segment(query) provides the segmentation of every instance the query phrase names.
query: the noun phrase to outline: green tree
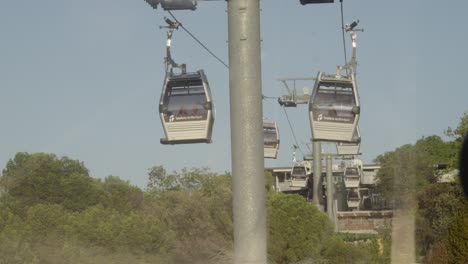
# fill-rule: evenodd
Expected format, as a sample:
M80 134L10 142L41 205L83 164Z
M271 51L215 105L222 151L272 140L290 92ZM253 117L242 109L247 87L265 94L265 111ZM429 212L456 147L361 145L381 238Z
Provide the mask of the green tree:
M456 167L456 162L455 162L458 157L458 149L454 142L446 142L442 140L439 136L434 135L427 137L423 137L416 142L415 146L415 151L420 152L427 154L428 162L433 165L441 163L447 163L452 168ZM436 178L430 178L431 182L435 182Z
M462 140L468 131L468 113L465 113L460 122L455 130L449 128L445 133L454 139L454 141L443 141L440 137L435 135L419 139L414 145L408 144L402 146L392 151L379 156L374 160L382 165L378 173L378 186L383 196L389 200L395 202L398 207L405 203L410 207L414 204L414 198L416 194L430 184L437 182L438 176L434 169L434 165L441 163L448 163L452 169L457 167L458 157Z
M370 259L373 255L367 255L367 252L361 247L354 245L350 243L346 243L339 239L335 238L330 240L324 248L323 253L324 257L330 262L328 263L341 264L366 263L370 263Z
M200 190L204 184L212 178L217 176L217 173L210 172L208 168L184 168L179 172L175 171L169 174L166 171L163 166L155 166L149 169L148 176L149 174L149 181L147 187L150 192L157 193L165 191L186 190Z
M450 126L445 132L445 134L452 138L453 142L452 143L457 154L456 155L451 161L451 164L455 165L453 166L455 167L459 167L458 165L459 153L461 149L464 139L467 137L468 133L468 112L465 112L463 116L461 117L459 122L457 128L453 129Z
M67 237L74 240L85 246L96 246L108 249L114 252L118 251L138 254L142 253L159 254L168 254L172 249L174 245L174 239L173 232L156 216L141 216L132 212L128 213L122 213L110 208L105 208L101 205L90 207L83 211L75 213L69 217L67 224L65 228Z
M466 204L461 187L457 182L453 183L444 183L432 184L418 195L418 209L416 231L417 244L421 255L426 255L437 242L442 242L446 240L449 228L452 224L454 217L454 212L458 212L462 211ZM447 247L440 244L437 249L439 253Z
M213 203L211 198L198 191L187 192L177 191L166 192L159 196L158 200L162 203L165 209L160 216L170 229L174 231L177 236L175 254L175 263L208 263L212 257L221 254L231 247L231 240L218 227L229 228L231 224L224 217L218 218L221 214L229 215L228 208L213 208ZM212 213L217 212L217 214Z
M226 173L212 178L208 181L206 181L201 191L203 196L207 197L208 203L207 205L210 211L210 214L217 231L228 241L233 241L233 232L232 209L232 179L230 174Z
M58 204L62 204L65 209L74 210L82 210L87 207L97 203L96 181L89 177L88 171L81 162L64 157L59 159L53 154L37 153L33 154L23 153L17 153L13 159L9 160L7 164L0 181L0 185L6 193L15 199L19 208L24 211L27 207L42 203Z
M25 226L23 219L17 215L6 205L2 201L0 204L0 264L6 264L38 263L32 253L27 241Z
M461 117L458 125L457 128L453 129L450 126L445 132L445 134L453 138L457 141L462 141L468 134L468 112L465 112L463 116Z
M179 172L168 174L162 166L155 166L149 171L148 195L145 196L145 205L143 209L144 214L158 215L176 235L175 258L174 263L217 263L227 261L232 245L232 203L231 178L229 174L220 175L211 172L206 168L183 169Z
M267 219L268 225L268 255L270 260L274 263L292 263L308 259L320 259L322 250L332 236L333 232L333 227L327 216L318 210L314 205L306 202L304 198L298 195L276 194L272 193L268 195L267 209L268 207L268 215Z
M450 262L456 264L461 264L465 263L468 259L468 206L466 203L463 210L459 211L454 218L448 230L448 249L451 255Z
M382 165L377 175L378 183L377 187L384 197L388 200L394 202L395 206L400 207L412 207L414 204L416 193L425 187L430 182L434 181L434 170L431 158L427 152L420 151L412 145L408 144L402 146L391 152L386 153L377 157L375 161Z
M141 206L143 201L143 192L137 187L132 185L127 181L125 181L116 176L107 176L104 180L100 186L101 195L99 199L100 203L106 207L115 209L121 212L127 212L134 211L138 210Z
M46 241L50 238L55 239L53 240L63 239L63 235L64 231L63 229L66 219L66 213L61 205L53 204L52 205L46 204L37 204L37 205L30 207L27 212L25 220L25 228L28 236L30 240L33 244L42 243Z

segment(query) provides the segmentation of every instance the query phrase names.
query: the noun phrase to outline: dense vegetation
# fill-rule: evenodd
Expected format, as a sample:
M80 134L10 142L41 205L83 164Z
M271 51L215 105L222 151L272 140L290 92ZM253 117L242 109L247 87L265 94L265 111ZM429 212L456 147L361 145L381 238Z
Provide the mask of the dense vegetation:
M446 134L451 140L445 141L435 135L421 138L414 144L408 144L379 156L376 160L382 167L378 174L380 193L394 205L396 209L410 211L415 214L416 220L417 255L425 257L425 263L465 263L468 258L468 203L463 194L458 177L446 177L450 176L456 176L455 170L458 166L459 153L463 139L468 135L468 114L465 113L456 129L447 129ZM435 164L445 164L446 168L442 170L436 170Z
M0 264L34 263L232 263L233 229L231 203L231 177L228 173L217 174L203 168L183 169L178 172L167 173L162 165L149 169L147 189L143 190L115 176L109 176L103 179L92 178L82 162L68 158L44 153L17 153L6 165L0 176ZM456 167L459 147L468 130L468 115L465 114L457 128L447 130L446 134L452 138L447 142L436 136L423 137L415 143L402 146L377 158L382 167L379 173L379 187L383 195L399 209L416 209L418 254L426 257L426 263L464 263L468 256L468 206L457 181L440 183L441 176ZM268 192L267 203L268 219L268 263L389 263L389 252L390 234L389 229L383 229L379 235L362 236L334 234L332 225L325 214L299 196ZM436 172L433 165L439 163L448 163L448 170ZM272 176L266 172L266 189L271 190Z
M0 263L178 263L229 263L232 258L232 245L231 178L229 174L215 174L206 169L184 169L179 172L167 173L161 165L149 169L148 189L142 190L115 176L109 176L102 180L90 177L88 171L82 162L64 157L60 158L52 154L38 153L18 153L6 165L0 178ZM378 236L369 238L367 244L355 245L333 234L332 226L327 217L300 196L268 193L268 231L269 235L268 256L271 263L353 263L372 260L385 262L386 258L378 254ZM271 174L266 173L266 182L272 184Z

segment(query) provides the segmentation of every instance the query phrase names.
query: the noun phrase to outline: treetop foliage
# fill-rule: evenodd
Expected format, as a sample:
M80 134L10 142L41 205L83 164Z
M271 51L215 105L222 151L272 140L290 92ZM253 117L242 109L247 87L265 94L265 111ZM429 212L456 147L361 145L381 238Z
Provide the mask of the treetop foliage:
M455 140L460 142L461 141L468 135L468 112L465 112L463 116L461 117L458 125L456 129L452 129L450 126L445 132L445 134L455 139Z
M167 173L164 167L159 165L151 168L148 173L149 177L149 181L147 185L148 190L153 192L170 191L176 191L199 190L206 184L210 182L218 174L210 172L208 168L194 168L190 169L184 168L179 172L175 171L171 173Z
M458 181L447 183L440 183L440 177L444 174L454 171L458 166L458 161L461 143L468 131L468 113L465 113L456 129L449 128L445 133L450 137L451 141L445 141L435 135L421 138L414 144L407 144L381 155L375 159L382 166L377 175L378 181L378 187L384 197L395 205L395 209L414 210L416 217L416 236L418 253L426 257L426 263L466 263L468 248L468 237L466 231L466 224L468 212L468 205ZM437 171L435 165L442 163L448 165L447 169Z
M19 152L7 163L0 178L0 263L204 263L232 263L233 236L231 175L213 173L207 168L186 168L168 173L163 166L157 165L148 170L148 187L143 190L116 176L108 176L103 179L92 178L83 162L46 153L27 153ZM459 140L467 131L468 118L466 113L457 129L448 131L453 141L444 141L438 136L423 137L413 144L407 144L375 158L382 165L378 175L378 184L383 196L403 208L417 206L417 239L420 254L426 255L428 263L464 263L468 251L466 227L467 223L468 207L458 183L438 183L439 176L434 169L434 164L445 163L452 169L457 163ZM389 231L368 239L362 244L354 244L352 236L335 236L329 218L299 195L276 194L270 190L275 179L267 172L263 175L267 192L268 263L389 263Z
M427 263L465 263L468 252L468 233L466 227L468 217L468 203L458 182L451 183L440 183L432 184L418 195L418 212L416 220L416 237L420 255L426 255L428 259Z
M315 206L310 203L305 202L303 197L298 195L276 194L270 194L268 198L268 232L270 244L268 244L269 258L273 263L293 263L305 259L314 259L321 258L321 254L324 244L332 237L333 231L332 225L325 214L319 211Z
M185 168L178 172L167 173L163 166L155 166L148 170L149 181L147 188L143 190L116 176L107 176L103 180L92 178L82 162L65 157L59 158L53 154L39 153L19 153L7 164L0 179L0 263L136 263L218 264L232 262L233 237L231 175L214 173L205 168ZM342 240L334 236L332 226L326 215L321 212L302 197L295 195L276 194L270 191L274 180L270 173L265 173L265 187L268 192L268 227L269 239L268 246L270 263L346 263L346 259L361 260L372 252L379 258L375 251L362 250L352 245L344 245ZM348 248L337 258L334 248Z
M24 153L17 153L13 159L9 160L5 168L2 173L1 181L1 185L8 194L13 197L20 207L27 207L42 203L59 204L70 210L82 210L89 206L96 204L97 199L96 194L97 182L89 176L88 170L83 163L66 157L58 158L53 154L39 153L32 154Z
M455 132L446 133L456 138L452 141L443 141L440 137L435 135L421 138L414 145L408 144L402 146L378 156L374 161L382 165L377 175L379 189L384 197L399 207L405 206L409 207L413 206L416 195L430 184L438 182L440 175L446 172L436 172L435 165L443 163L449 165L449 170L456 169L458 161L460 148L459 140L468 130L468 113L464 114Z

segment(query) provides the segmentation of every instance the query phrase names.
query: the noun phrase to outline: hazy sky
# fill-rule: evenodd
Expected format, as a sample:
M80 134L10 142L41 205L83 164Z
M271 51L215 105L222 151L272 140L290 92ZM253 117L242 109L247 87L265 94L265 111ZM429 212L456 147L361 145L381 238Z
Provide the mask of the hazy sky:
M163 165L169 170L206 166L217 172L231 171L230 147L228 71L182 30L175 32L173 40L173 55L176 62L187 63L188 70L204 69L211 85L216 111L213 144L166 146L160 144L159 139L164 136L158 113L158 104L164 75L165 31L158 29L167 13L150 8L144 1L102 0L41 0L1 0L0 8L0 168L19 151L54 153L83 161L95 178L116 175L142 187L146 186L148 169L155 165ZM363 161L370 162L378 155L406 143L412 143L423 135L441 134L449 126L455 127L459 119L468 108L468 90L464 81L468 59L468 31L466 21L467 1L396 0L392 1L346 0L344 4L345 23L358 19L365 32L358 34L358 85L361 101L361 126ZM263 94L276 97L286 92L276 78L314 76L320 70L334 72L336 66L344 61L340 25L340 3L300 6L299 1L269 0L261 2ZM199 3L197 11L178 11L174 13L185 26L226 62L228 56L226 3L222 1ZM264 100L264 116L277 121L280 128L281 144L278 160L265 160L265 166L291 166L293 138L282 109L275 100ZM306 105L287 109L299 141L307 142L311 135ZM312 87L313 83L297 83L297 88ZM349 35L347 40L349 56Z

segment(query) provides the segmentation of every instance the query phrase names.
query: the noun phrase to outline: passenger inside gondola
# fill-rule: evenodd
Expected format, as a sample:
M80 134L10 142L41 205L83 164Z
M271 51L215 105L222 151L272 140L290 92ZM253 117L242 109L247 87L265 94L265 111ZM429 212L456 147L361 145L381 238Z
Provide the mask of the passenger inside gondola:
M187 111L185 110L184 106L181 106L178 112L179 117L180 116L184 116L187 115Z
M332 109L328 111L328 116L333 117L337 117L337 111L334 109Z
M165 115L164 114L166 122L170 116L169 113L176 113L175 120L173 121L185 121L206 120L208 111L206 108L207 101L204 92L203 87L193 87L195 88L181 89L172 89L168 94L166 103L167 107L167 111Z

